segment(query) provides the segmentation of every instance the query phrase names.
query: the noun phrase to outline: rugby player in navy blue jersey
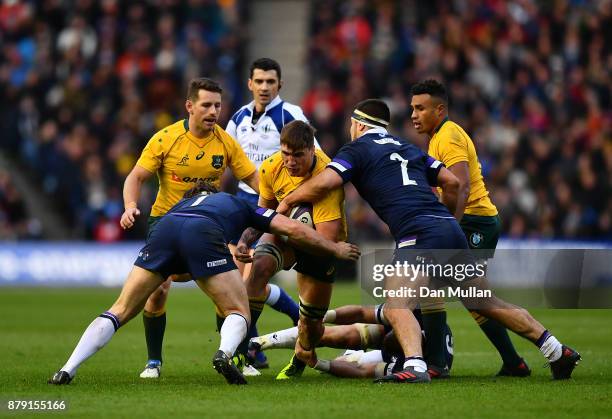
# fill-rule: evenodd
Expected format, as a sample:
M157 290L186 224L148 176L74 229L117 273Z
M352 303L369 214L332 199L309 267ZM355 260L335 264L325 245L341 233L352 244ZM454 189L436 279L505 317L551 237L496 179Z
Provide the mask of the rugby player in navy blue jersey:
M225 317L225 321L220 330L220 346L213 358L213 366L231 384L246 384L246 380L231 359L238 345L246 336L250 321L249 306L246 289L226 244L249 226L259 230L287 236L298 246L307 251L355 261L359 255L359 249L351 244L327 240L314 230L269 209L257 207L245 200L226 193L216 193L216 188L208 182L200 181L185 197L164 215L151 231L144 246L140 252L117 300L110 309L99 316L86 329L68 361L48 382L52 384L67 384L73 379L79 366L108 343L118 328L142 311L149 295L170 275L178 273L190 275L196 283L212 300Z
M358 104L352 114L350 130L351 142L343 146L326 169L303 184L279 204L277 211L283 213L299 202L315 202L330 191L349 181L353 183L359 193L388 226L396 242L396 258L401 257L402 249L469 249L465 236L454 217L459 180L440 163L403 139L390 135L385 128L390 122L390 110L382 100L368 99ZM462 298L462 302L485 317L495 319L506 327L536 344L548 360L555 379L569 378L581 356L576 351L562 344L524 309L505 302L492 295L488 298L472 299ZM404 370L384 377L382 381L419 383L431 381L420 348L420 329L414 316L410 310L417 302L415 298L406 297L400 307L395 299L392 304L386 304L382 313L392 326L405 355ZM464 281L472 288L483 289L484 277ZM437 185L443 189L443 203L439 202L430 188ZM308 361L309 366L317 365L314 353ZM386 278L392 282L396 278Z

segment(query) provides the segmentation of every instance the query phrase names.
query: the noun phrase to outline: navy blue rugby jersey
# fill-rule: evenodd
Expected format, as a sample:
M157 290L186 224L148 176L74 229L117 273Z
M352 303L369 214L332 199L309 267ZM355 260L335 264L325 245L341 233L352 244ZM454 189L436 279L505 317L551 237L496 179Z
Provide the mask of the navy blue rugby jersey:
M269 232L269 228L271 221L277 213L273 209L262 208L255 205L242 198L223 192L219 192L211 195L203 194L197 195L191 198L181 200L173 207L168 212L165 216L204 217L214 220L223 229L226 241L238 239L244 230L249 227L253 227L264 232Z
M389 226L391 233L397 241L409 235L418 233L425 225L435 222L435 218L454 218L443 204L439 202L431 187L437 185L437 176L443 164L425 153L415 146L401 139L390 135L382 128L375 128L370 130L356 140L344 145L327 167L336 171L342 178L344 183L351 181L361 195L370 205L381 219Z

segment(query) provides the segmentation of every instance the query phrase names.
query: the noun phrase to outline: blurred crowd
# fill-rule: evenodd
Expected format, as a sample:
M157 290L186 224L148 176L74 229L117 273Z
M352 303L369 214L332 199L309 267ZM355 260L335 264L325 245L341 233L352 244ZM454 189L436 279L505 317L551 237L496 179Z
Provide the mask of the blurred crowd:
M612 235L612 110L612 1L458 0L374 0L322 1L311 1L310 41L306 61L310 81L301 103L325 151L332 156L348 138L347 120L353 105L365 97L383 97L393 109L393 132L427 149L427 139L415 133L410 120L410 86L424 78L437 78L449 87L451 119L462 125L475 141L488 187L502 217L505 237L523 238L609 239ZM245 88L248 6L247 0L48 0L44 1L0 0L0 150L11 156L50 199L52 211L62 217L74 237L106 241L143 237L145 222L126 235L117 225L123 208L122 183L151 134L183 116L187 80L204 75L218 80L225 89L221 126L249 96ZM0 238L39 238L40 224L28 211L7 172L0 173ZM346 198L353 241L387 238L386 228L349 187ZM156 189L155 179L143 190L143 207L152 203Z
M30 215L26 204L23 197L14 183L13 177L5 170L0 170L0 237L4 240L33 240L41 238L42 234L42 226L40 220Z
M392 131L427 149L427 139L417 134L411 123L410 88L415 82L433 77L446 84L450 98L450 118L463 126L475 142L488 188L502 218L504 235L513 238L554 238L610 240L612 236L612 4L610 0L573 0L538 1L532 0L376 1L353 0L349 1L316 1L312 3L308 62L311 81L302 103L306 113L318 130L318 138L331 156L348 139L347 120L354 104L366 97L384 97L392 109ZM385 229L352 190L346 203L354 239L367 239L384 234Z
M240 0L149 0L145 1L95 0L1 0L0 5L0 126L2 133L0 148L14 158L52 200L55 212L63 218L73 237L109 241L119 240L123 233L117 225L123 208L121 193L123 182L150 136L159 129L185 116L184 104L188 79L205 75L218 80L224 88L225 112L229 113L242 103L244 42L245 2ZM144 201L150 204L155 196L156 184L145 189ZM130 234L142 237L143 228ZM1 230L0 237L13 237Z

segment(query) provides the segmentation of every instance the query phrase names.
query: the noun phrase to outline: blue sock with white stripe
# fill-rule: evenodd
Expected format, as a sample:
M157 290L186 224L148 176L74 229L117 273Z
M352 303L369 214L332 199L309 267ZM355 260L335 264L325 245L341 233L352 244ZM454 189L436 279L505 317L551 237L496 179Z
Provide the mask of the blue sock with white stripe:
M294 326L297 325L299 318L299 305L281 288L274 284L270 284L270 293L265 303L270 306L275 310L288 315L292 319Z
M77 370L82 363L106 345L110 340L120 326L120 322L115 315L107 311L102 314L89 324L78 343L66 364L60 369L67 372L73 378Z

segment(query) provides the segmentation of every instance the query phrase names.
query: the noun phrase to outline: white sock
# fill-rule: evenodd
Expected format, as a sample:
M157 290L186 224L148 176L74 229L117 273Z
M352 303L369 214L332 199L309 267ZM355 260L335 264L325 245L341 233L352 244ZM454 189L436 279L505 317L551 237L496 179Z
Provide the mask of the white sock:
M269 284L270 288L270 293L267 298L265 302L266 305L272 306L277 303L280 297L281 293L281 288L274 284Z
M288 329L282 330L254 338L253 340L261 345L262 350L277 348L284 348L293 349L297 340L298 334L298 327L294 327Z
M404 362L404 369L405 369L409 367L414 367L414 369L418 372L426 372L427 370L427 366L425 362L422 358L409 358L411 359L406 359Z
M541 353L551 362L555 362L561 357L562 353L562 344L551 334L542 345L540 348Z
M110 340L115 333L119 326L119 320L111 313L105 312L90 323L78 343L66 364L60 369L67 372L72 377L74 377L79 366L86 360L105 346Z
M246 336L248 331L248 324L245 318L241 314L232 313L226 317L220 331L221 339L219 349L220 350L230 357L232 357L238 346Z
M384 362L381 350L372 350L374 351L369 351L364 353L362 357L359 359L358 364L360 365Z

